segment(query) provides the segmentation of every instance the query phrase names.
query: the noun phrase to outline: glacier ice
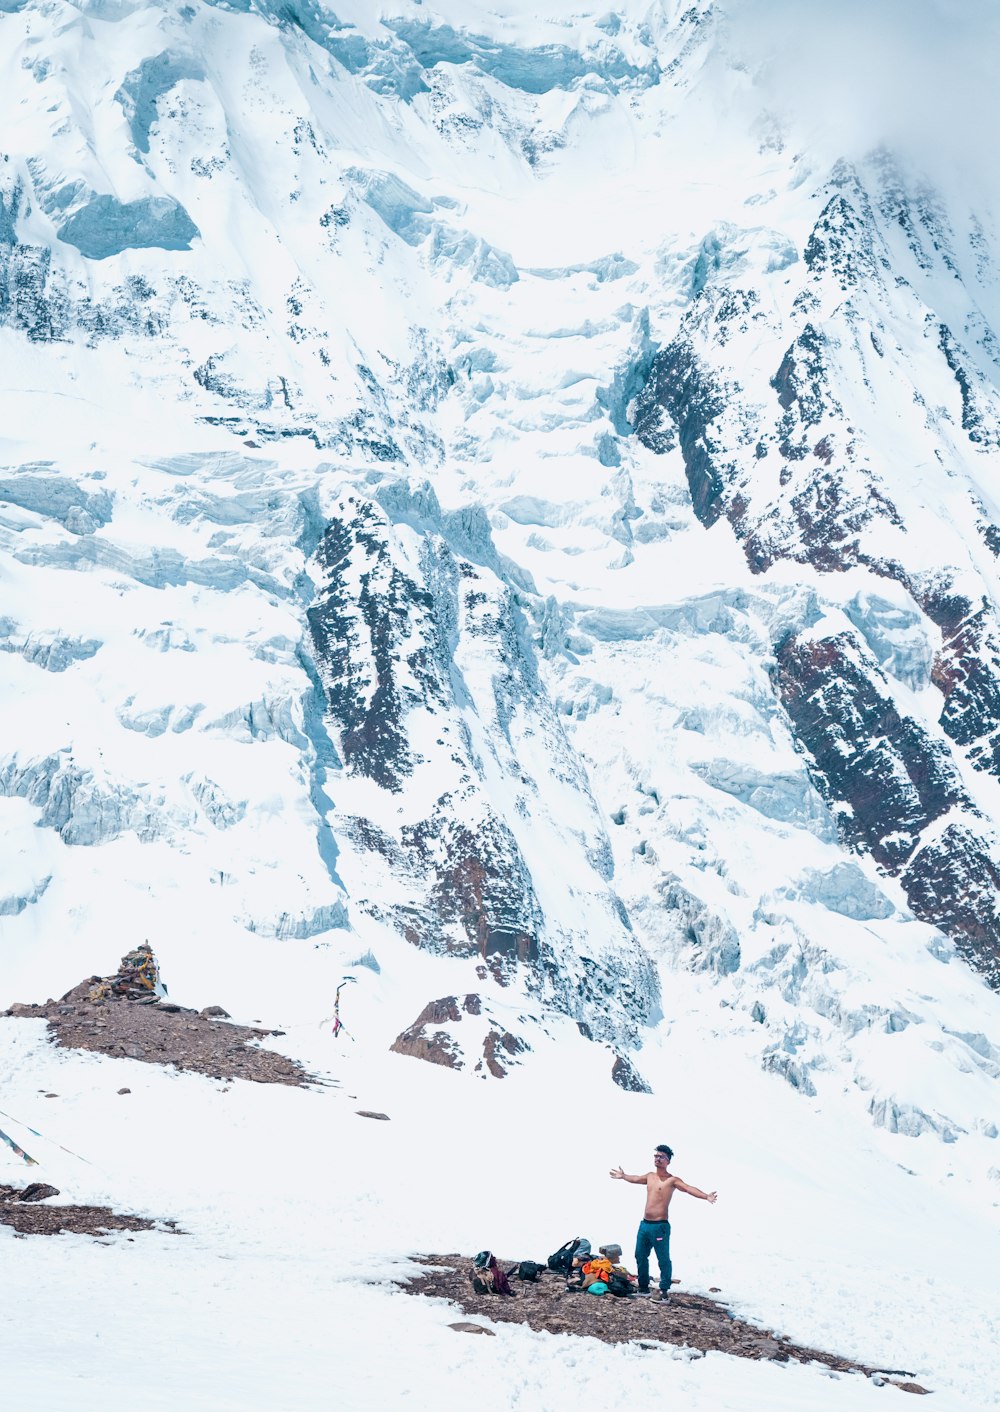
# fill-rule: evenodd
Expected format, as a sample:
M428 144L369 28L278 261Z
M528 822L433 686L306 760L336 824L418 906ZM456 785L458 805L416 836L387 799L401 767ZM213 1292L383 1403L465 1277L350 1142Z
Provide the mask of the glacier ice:
M612 86L647 86L659 80L659 67L654 58L645 68L631 64L617 46L607 45L583 55L573 48L551 44L529 48L516 47L485 36L454 29L451 25L399 18L385 21L386 26L405 42L425 70L440 64L470 64L509 87L533 94L544 94L555 88L565 88L593 73Z
M184 79L200 80L204 75L201 66L189 56L165 50L158 55L145 59L134 69L127 73L115 97L122 108L136 147L142 153L148 153L150 129L157 118L157 101Z
M893 915L895 907L883 891L870 881L855 863L842 862L825 871L808 869L798 881L779 895L815 902L841 915L861 921L883 920Z
M331 903L323 904L311 910L297 913L285 912L270 918L247 918L244 924L249 931L281 940L294 939L309 939L331 930L342 930L348 927L348 913L343 901L338 900Z
M71 753L61 752L39 759L20 760L15 754L0 765L0 794L23 798L40 809L38 826L55 830L68 845L84 847L107 843L127 831L135 833L141 841L147 842L169 835L175 828L191 826L193 814L179 805L168 805L164 789L148 785L144 793L132 785L112 780L107 774L76 763Z
M915 608L907 608L877 595L862 593L855 596L845 607L846 614L863 635L868 645L883 668L917 692L930 683L934 649L929 639L925 621Z
M31 467L21 467L15 475L0 478L0 503L7 502L44 517L54 519L76 535L92 534L95 529L108 524L112 516L112 499L106 490L85 491L77 483L57 474L41 474Z
M183 207L173 198L162 196L151 196L124 203L109 195L94 195L57 226L60 240L76 247L87 259L104 260L130 249L158 249L166 251L187 251L200 233Z
M837 835L828 809L805 773L770 774L742 762L718 758L712 760L693 763L691 767L707 784L735 798L768 818L779 822L800 824L821 839L832 841Z
M0 917L20 915L26 908L35 904L44 894L52 880L51 875L46 875L33 884L30 888L17 893L0 896Z
M0 618L0 652L18 653L27 661L47 671L58 673L64 672L76 662L89 660L100 650L102 643L96 639L72 638L50 631L19 632L17 626L12 620Z

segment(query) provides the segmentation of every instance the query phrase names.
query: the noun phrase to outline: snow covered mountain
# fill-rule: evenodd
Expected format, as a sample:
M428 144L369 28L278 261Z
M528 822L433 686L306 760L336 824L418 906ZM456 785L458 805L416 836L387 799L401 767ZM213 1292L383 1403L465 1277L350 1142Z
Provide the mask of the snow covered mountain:
M608 12L392 2L0 0L0 450L0 926L0 1003L57 995L148 937L172 995L287 1026L291 1053L329 1012L345 975L357 1052L462 1071L427 1082L543 1076L561 1062L665 1101L677 1070L713 1046L808 1112L885 1133L884 1158L939 1182L956 1167L986 1225L997 1202L1000 1044L1000 207L988 189L939 180L874 137L852 151L783 110L740 46L740 8L643 0Z

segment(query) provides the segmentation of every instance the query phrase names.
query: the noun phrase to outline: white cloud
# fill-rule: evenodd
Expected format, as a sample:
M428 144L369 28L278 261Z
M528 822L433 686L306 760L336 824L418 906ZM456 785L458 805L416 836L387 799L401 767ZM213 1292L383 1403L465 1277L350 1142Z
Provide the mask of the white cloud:
M729 34L734 52L747 63L771 104L808 140L830 142L851 157L884 142L916 161L939 181L957 175L965 184L995 192L1000 186L996 147L1000 100L996 73L1000 47L1000 7L991 0L779 0L731 0Z

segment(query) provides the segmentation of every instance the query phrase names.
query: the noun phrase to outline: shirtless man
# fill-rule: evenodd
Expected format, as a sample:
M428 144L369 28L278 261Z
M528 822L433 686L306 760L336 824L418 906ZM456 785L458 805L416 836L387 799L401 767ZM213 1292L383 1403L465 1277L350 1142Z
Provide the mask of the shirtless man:
M637 1265L639 1294L649 1295L649 1255L652 1250L656 1255L659 1271L660 1301L669 1301L672 1270L669 1250L670 1230L668 1211L673 1193L678 1190L715 1205L717 1192L707 1193L686 1183L667 1171L674 1152L666 1145L661 1143L654 1151L654 1170L642 1175L627 1175L620 1166L610 1172L610 1178L646 1186L645 1212L637 1234L635 1256Z

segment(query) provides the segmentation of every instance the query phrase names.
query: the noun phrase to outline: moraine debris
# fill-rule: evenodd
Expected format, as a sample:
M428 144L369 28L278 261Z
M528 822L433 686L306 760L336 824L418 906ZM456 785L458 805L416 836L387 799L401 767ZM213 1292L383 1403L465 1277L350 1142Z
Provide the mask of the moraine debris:
M115 1231L141 1231L154 1230L171 1234L181 1234L174 1221L158 1221L143 1217L116 1212L109 1208L77 1205L53 1206L42 1204L52 1197L60 1194L56 1188L40 1183L33 1183L23 1188L0 1185L0 1223L12 1227L19 1236L69 1233L99 1236Z
M915 1382L896 1382L885 1370L804 1346L733 1316L726 1304L701 1294L673 1292L669 1303L640 1298L592 1297L582 1291L567 1292L565 1279L547 1270L536 1283L511 1279L517 1298L475 1293L467 1276L472 1258L456 1254L415 1256L424 1273L399 1285L404 1293L451 1300L467 1315L502 1322L522 1323L534 1330L595 1338L610 1344L634 1342L646 1348L685 1347L698 1357L712 1350L758 1361L818 1363L834 1372L857 1373L915 1394L929 1391ZM515 1260L499 1260L505 1270L517 1264Z
M243 1079L254 1082L306 1087L314 1080L295 1060L259 1046L260 1040L285 1033L278 1030L229 1023L221 1007L214 1006L201 1013L163 1000L151 987L152 971L147 971L144 982L136 981L132 958L145 956L141 947L124 958L116 978L93 976L84 980L57 1001L49 999L42 1004L15 1004L3 1013L6 1017L43 1019L48 1022L49 1035L57 1045L177 1068L219 1079Z

